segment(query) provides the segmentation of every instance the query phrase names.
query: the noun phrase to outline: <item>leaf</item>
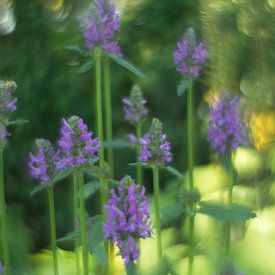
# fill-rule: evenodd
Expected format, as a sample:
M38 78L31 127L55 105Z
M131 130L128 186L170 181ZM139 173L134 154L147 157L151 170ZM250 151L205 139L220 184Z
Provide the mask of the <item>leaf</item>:
M77 71L78 74L82 74L87 72L92 68L93 64L93 62L91 61L84 63Z
M39 184L31 190L30 195L32 196L41 191L49 187L49 184Z
M75 231L75 230L69 233L65 236L58 239L57 238L57 242L66 242L75 240L75 238L80 237L80 231Z
M91 252L94 253L100 265L103 267L107 265L108 259L106 251L106 249L105 249L101 246L95 246L97 247L93 247Z
M183 78L177 86L177 95L180 96L184 95L190 85L190 80L186 78L184 80Z
M89 55L87 51L86 51L78 45L69 45L64 48L77 52L81 55L83 56L87 56Z
M182 174L176 169L171 166L166 166L162 168L164 168L164 169L178 177L178 178L182 180L186 177Z
M127 148L131 147L131 145L127 140L123 139L114 139L112 140L108 140L104 141L104 148Z
M173 224L177 218L178 218L184 213L184 209L182 204L179 202L177 202L173 204L166 207L161 210L161 221L163 226L167 227Z
M137 275L138 273L137 264L133 262L130 262L130 263L126 265L126 267L127 275Z
M137 76L142 78L145 79L147 79L146 78L145 74L132 64L124 59L117 56L113 54L108 54L109 57L118 64L127 69Z
M178 275L178 274L175 270L174 264L171 261L167 256L163 256L157 264L157 265L154 269L154 271L152 271L152 275Z
M224 221L243 221L247 220L251 218L255 218L256 214L244 206L234 203L233 203L229 205L224 205L216 203L211 203L201 202L200 204L200 208L197 212L208 215L216 219Z
M10 121L9 120L8 125L17 125L29 123L29 120L23 119L17 119L13 121Z
M84 195L85 199L89 198L92 195L100 188L101 184L100 182L95 180L96 181L92 181L84 185Z
M71 174L73 172L69 169L67 169L59 173L54 177L53 182L54 183L55 183L65 178Z
M101 215L96 215L90 219L90 223L88 226L87 233L88 231L87 237L87 241L89 250L92 251L93 251L93 249L101 244L104 240L103 221L103 216Z

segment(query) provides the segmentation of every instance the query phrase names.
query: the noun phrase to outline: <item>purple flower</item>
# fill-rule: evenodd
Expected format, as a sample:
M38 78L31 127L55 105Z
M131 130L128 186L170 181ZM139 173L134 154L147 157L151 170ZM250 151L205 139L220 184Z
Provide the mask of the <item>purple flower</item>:
M83 36L85 41L86 47L89 49L93 49L97 46L101 47L105 51L118 56L122 56L119 44L115 39L116 34L120 28L120 20L115 10L115 7L111 1L112 0L95 0L92 6L91 11L88 17L86 18Z
M205 44L201 41L196 45L195 35L192 29L188 29L182 40L177 43L177 48L174 52L174 61L177 67L177 71L186 77L193 77L195 78L200 76L201 71L202 67L206 60L207 56L207 52L205 46Z
M148 112L147 108L145 107L146 101L143 97L139 86L135 85L132 89L129 98L123 98L122 102L123 102L124 115L124 119L130 123L134 125L141 123L143 119L147 116Z
M140 139L140 152L139 161L140 161L146 164L163 165L170 163L172 160L172 156L171 151L170 144L167 140L166 135L162 133L162 126L161 122L157 119L153 119L149 132Z
M131 177L125 176L120 183L117 191L113 189L111 191L111 197L105 207L107 214L107 221L105 225L104 223L105 238L111 240L113 244L117 244L121 254L126 264L135 261L139 258L139 252L138 239L142 238L144 239L151 236L152 232L150 219L149 202L145 195L145 187L135 184Z
M50 141L43 139L36 140L37 153L35 154L30 153L29 156L29 163L28 163L30 174L32 177L37 179L43 184L51 183L54 177L58 172L59 160L60 162L59 152L56 152L53 147Z
M217 151L222 154L229 152L238 148L239 146L246 145L248 141L244 125L240 117L239 106L240 108L240 99L236 96L232 97L227 93L222 93L219 98L213 98L210 107L210 119L208 129L208 138L210 142L212 149Z
M17 97L14 97L13 93L17 86L15 82L13 81L9 81L3 82L5 81L0 81L0 117L4 120L8 119L9 115L16 110Z
M0 274L4 274L4 271L5 269L1 262L0 263Z
M62 162L60 162L60 170L70 167L71 168L76 168L88 164L92 164L98 160L99 142L98 138L92 139L93 132L88 132L88 128L81 118L75 116L71 116L68 120L62 119L61 133L61 137L58 141L59 149L62 155Z

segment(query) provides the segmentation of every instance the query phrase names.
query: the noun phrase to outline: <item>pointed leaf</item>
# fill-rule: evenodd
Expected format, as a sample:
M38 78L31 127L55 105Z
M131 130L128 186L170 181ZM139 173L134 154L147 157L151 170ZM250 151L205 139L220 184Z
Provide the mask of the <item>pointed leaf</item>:
M124 59L117 56L113 54L108 54L109 57L118 64L127 69L131 72L137 76L145 79L146 78L145 74L132 64Z
M71 174L73 172L69 169L67 169L59 173L54 177L53 182L54 183L59 181L65 178Z
M98 215L91 218L90 223L88 226L87 235L87 239L88 247L90 251L93 251L94 248L98 246L102 243L104 239L103 222L103 217L102 215Z
M90 71L93 65L93 62L91 61L84 63L77 71L78 74L86 73L86 72Z
M166 207L161 210L161 221L162 225L166 227L172 225L175 221L177 219L184 213L184 209L181 203L179 202L177 202L173 204Z
M57 238L57 242L66 242L75 240L75 238L80 237L80 231L73 231L71 232L70 232L65 236L58 239Z
M178 177L178 178L182 180L186 177L182 174L176 169L171 166L165 166L164 169Z
M99 263L102 267L105 267L107 265L108 259L106 251L106 249L105 249L101 246L95 246L97 247L93 247L91 251L96 257Z
M190 80L186 78L187 79L182 79L178 85L177 88L177 95L180 96L184 95L190 85Z
M13 121L10 121L9 120L8 125L17 125L29 123L29 120L23 119L17 119Z
M255 218L256 214L249 209L244 206L234 203L230 205L224 205L216 203L211 203L201 202L200 204L200 208L197 212L208 215L216 219L224 221L243 221L247 220L251 218Z
M100 182L95 180L96 181L92 181L84 185L84 195L85 199L89 198L91 196L100 188L101 184Z
M86 50L82 48L78 45L69 45L64 48L77 52L81 55L84 56L88 56L89 54Z
M127 140L123 139L114 139L112 140L108 140L104 141L104 148L127 148L131 147L131 145Z
M40 192L45 189L49 187L49 184L39 184L33 188L30 193L31 196L35 195L36 193Z
M126 269L127 275L137 275L138 273L138 271L136 263L132 262L130 262L130 263L126 265Z

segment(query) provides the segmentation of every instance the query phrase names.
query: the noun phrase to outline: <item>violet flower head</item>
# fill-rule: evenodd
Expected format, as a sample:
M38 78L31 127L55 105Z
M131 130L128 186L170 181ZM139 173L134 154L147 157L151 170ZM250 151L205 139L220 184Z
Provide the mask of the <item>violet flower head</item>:
M84 25L84 30L83 35L85 42L87 48L92 50L96 47L99 47L103 50L108 53L114 54L120 57L122 56L119 44L116 40L115 35L119 32L120 28L120 20L118 15L115 10L115 7L111 0L95 0L92 5L91 10L88 16L85 21Z
M149 208L150 208L149 202L145 195L145 187L135 184L131 177L125 176L120 183L116 192L115 188L111 190L111 197L105 207L107 214L107 221L104 225L105 239L111 240L113 244L117 245L126 264L136 261L139 257L139 251L138 240L142 237L144 239L150 237L152 233Z
M159 165L164 165L169 164L172 160L172 156L171 151L170 144L167 140L166 135L162 131L162 123L157 119L153 119L151 126L148 133L143 136L140 140L140 155L138 159L141 162L148 165L148 164Z
M29 156L29 162L28 164L31 177L35 178L39 180L41 184L47 184L51 183L53 179L58 172L58 164L60 160L59 153L54 150L54 148L49 140L41 139L37 139L36 141L37 153L35 154L30 153Z
M137 124L142 122L142 120L146 117L148 113L148 109L145 107L146 101L143 97L142 93L139 86L135 85L132 89L129 98L123 98L122 102L123 102L124 115L124 119L130 123L134 125L138 125Z
M232 97L227 93L223 93L225 94L221 94L219 98L212 98L213 102L210 106L210 119L208 127L208 138L210 142L212 149L219 152L220 154L224 154L236 149L243 145L247 145L248 141L244 125L241 119L239 110L240 106L240 99L236 96Z
M174 62L177 68L177 71L186 77L196 78L200 76L203 64L205 63L207 57L207 53L205 45L201 40L197 45L195 35L192 29L190 27L185 34L182 40L177 43L177 48L174 52Z
M16 83L13 81L0 81L0 116L4 121L8 119L9 115L16 110L17 97L14 97L14 91L17 87Z
M81 118L76 116L72 116L67 120L62 118L61 135L58 141L59 149L62 155L62 162L60 162L60 170L67 168L77 168L81 166L94 163L98 160L99 142L98 138L94 139L92 138L93 132L88 132L88 128Z

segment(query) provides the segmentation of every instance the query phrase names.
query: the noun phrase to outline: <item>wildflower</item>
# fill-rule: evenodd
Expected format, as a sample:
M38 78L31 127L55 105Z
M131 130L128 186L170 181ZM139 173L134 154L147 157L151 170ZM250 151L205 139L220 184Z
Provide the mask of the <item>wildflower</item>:
M115 39L115 34L119 31L120 27L120 22L119 17L115 10L115 7L111 1L112 0L95 0L92 6L90 13L86 19L85 24L83 36L85 41L86 47L89 49L93 49L98 46L108 53L114 54L118 56L122 56L119 44Z
M38 139L37 141L36 139L37 154L35 155L31 153L29 155L29 164L30 174L32 177L37 179L43 184L51 183L54 177L58 172L58 164L60 160L59 154L54 149L50 141L43 139Z
M221 94L219 98L213 98L213 102L210 106L210 119L208 129L208 138L210 142L212 149L217 151L222 154L229 152L236 149L240 146L247 144L247 138L244 125L240 117L239 106L240 108L240 99L236 96L232 97L227 93L223 93L225 94Z
M123 101L124 109L124 119L130 123L134 125L136 125L141 122L147 116L148 112L147 108L145 107L146 101L143 97L140 88L136 85L132 88L131 93L129 98L123 98L122 103Z
M81 118L76 116L72 116L67 120L62 118L61 136L58 142L59 148L63 159L62 168L77 168L84 165L92 164L98 160L99 142L98 138L92 139L93 132L88 132L88 128Z
M9 81L3 82L5 81L0 81L0 116L3 121L7 120L10 114L16 110L17 97L14 97L13 93L17 86L15 82L13 81Z
M139 257L139 252L138 239L142 238L144 239L151 236L152 232L150 220L149 203L145 195L145 187L135 184L131 177L127 176L121 180L117 191L113 189L111 191L111 197L105 207L107 214L107 221L104 226L105 238L111 240L113 244L117 244L121 254L126 264L136 261Z
M177 48L174 52L174 61L177 67L177 71L186 77L199 77L201 72L202 67L206 60L207 56L207 52L205 46L205 44L201 41L196 45L195 35L192 29L189 29L185 34L182 40L177 43Z
M146 164L164 165L170 163L172 160L172 156L170 147L170 143L167 140L166 135L162 133L162 126L161 122L157 119L153 119L149 132L143 136L140 140L140 152L139 161L140 161Z

